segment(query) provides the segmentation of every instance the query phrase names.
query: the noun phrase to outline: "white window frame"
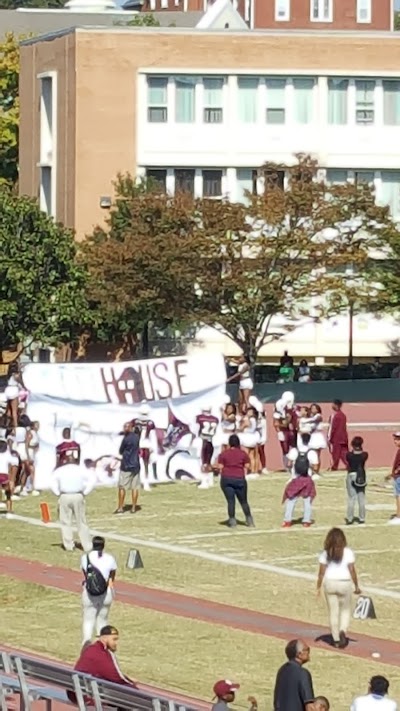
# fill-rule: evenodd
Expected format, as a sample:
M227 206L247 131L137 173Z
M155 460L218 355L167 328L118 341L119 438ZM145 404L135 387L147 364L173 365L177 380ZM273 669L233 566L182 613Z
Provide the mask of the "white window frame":
M50 71L37 74L37 78L40 84L40 113L44 110L42 91L42 80L51 80L52 128L50 139L49 151L44 154L42 144L42 118L40 118L40 133L39 162L37 165L40 170L39 199L40 207L45 212L45 202L43 192L43 174L46 170L50 170L51 182L51 200L50 209L48 213L49 216L56 217L57 203L56 199L57 183L57 153L58 143L57 139L58 117L58 83L57 85L58 76L56 71Z
M290 21L290 0L275 0L275 21L279 22L282 21Z
M168 9L169 7L169 0L161 0L161 9Z
M368 24L372 22L372 9L371 4L372 6L371 0L357 0L357 23ZM362 16L365 12L365 16L363 18Z
M333 22L333 0L310 0L310 21L322 23L323 22ZM318 6L318 17L314 17L314 10L316 1ZM325 5L326 1L328 4L328 12L326 17L325 10Z

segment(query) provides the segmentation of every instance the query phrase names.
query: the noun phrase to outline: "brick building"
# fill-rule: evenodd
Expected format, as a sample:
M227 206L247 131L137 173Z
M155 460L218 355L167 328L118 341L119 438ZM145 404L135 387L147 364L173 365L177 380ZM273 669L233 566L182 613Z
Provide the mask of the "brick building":
M252 29L283 29L312 30L320 29L343 30L372 30L381 31L393 29L394 9L392 0L232 0L232 3ZM146 11L170 11L178 9L184 11L206 11L207 7L212 4L214 0L127 0L126 7Z

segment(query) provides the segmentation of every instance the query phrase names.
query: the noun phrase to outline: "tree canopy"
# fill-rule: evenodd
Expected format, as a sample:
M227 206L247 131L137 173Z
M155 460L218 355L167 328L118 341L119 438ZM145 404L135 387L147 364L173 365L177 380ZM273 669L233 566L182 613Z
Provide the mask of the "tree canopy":
M139 184L128 176L118 179L116 200L105 229L97 229L81 248L90 274L89 299L94 310L98 337L111 340L140 333L149 322L159 327L172 324L181 327L209 325L231 338L253 362L262 346L296 327L305 318L313 320L334 315L347 308L350 301L366 309L375 306L382 293L376 286L376 272L370 268L372 253L384 250L388 240L399 240L399 233L386 208L377 206L372 188L366 184L329 185L320 177L318 164L307 156L298 156L294 166L267 164L260 170L259 181L263 188L260 194L247 196L247 205L212 199L195 199L186 193L168 197L157 185ZM277 178L284 172L286 176L285 190Z
M13 33L7 33L0 46L0 185L5 184L11 186L16 183L18 176L18 142L19 108L18 88L19 80L19 39L15 37Z
M63 342L71 342L82 327L90 321L85 292L87 279L84 267L76 261L76 245L72 232L57 224L42 212L35 201L25 197L17 197L4 188L0 190L0 351L11 345L33 341L53 345Z

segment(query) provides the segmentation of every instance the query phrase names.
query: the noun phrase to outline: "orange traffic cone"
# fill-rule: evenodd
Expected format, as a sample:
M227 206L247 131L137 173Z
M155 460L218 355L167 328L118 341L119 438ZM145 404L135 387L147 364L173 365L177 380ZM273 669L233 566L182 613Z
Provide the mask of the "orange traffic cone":
M51 516L49 507L47 503L46 502L42 502L41 504L40 502L41 518L43 523L47 523L51 522Z

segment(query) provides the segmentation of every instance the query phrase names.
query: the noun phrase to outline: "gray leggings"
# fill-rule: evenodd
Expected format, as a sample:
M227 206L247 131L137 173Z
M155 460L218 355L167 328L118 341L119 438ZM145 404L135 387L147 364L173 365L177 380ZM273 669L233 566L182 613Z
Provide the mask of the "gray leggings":
M349 472L346 479L347 499L347 521L353 521L354 516L354 512L356 501L358 502L358 512L360 521L365 521L365 517L366 513L365 508L365 488L356 487L351 483L355 480L353 476L352 478Z

